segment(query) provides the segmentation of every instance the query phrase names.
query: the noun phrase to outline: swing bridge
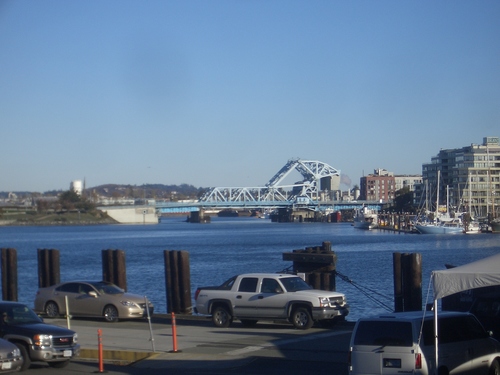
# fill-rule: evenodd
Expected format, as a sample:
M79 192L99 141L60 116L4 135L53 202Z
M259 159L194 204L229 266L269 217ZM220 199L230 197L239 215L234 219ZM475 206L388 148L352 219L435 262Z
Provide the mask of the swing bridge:
M263 187L215 187L208 189L202 197L196 202L155 202L158 213L175 213L205 210L240 209L251 210L255 209L264 210L271 210L279 208L308 208L320 211L335 211L347 209L356 209L363 205L371 209L379 210L383 204L379 202L363 201L343 201L334 198L340 182L340 171L324 162L313 160L303 160L298 159L290 159ZM301 181L289 185L284 181L293 172L298 172L302 177Z

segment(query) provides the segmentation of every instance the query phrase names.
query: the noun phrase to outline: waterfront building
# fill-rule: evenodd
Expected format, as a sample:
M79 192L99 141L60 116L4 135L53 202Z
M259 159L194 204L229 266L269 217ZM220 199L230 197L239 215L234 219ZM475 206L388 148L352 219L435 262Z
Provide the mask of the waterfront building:
M384 169L376 169L373 174L369 174L368 176L364 176L360 178L360 200L375 201L384 203L392 201L395 196L396 186L394 174Z
M416 185L421 185L422 183L422 175L395 175L395 187L396 191L406 188L407 188L411 191L415 191L416 187Z
M500 204L500 137L484 137L481 145L473 144L461 148L451 149L441 149L437 155L431 158L431 162L422 164L422 174L423 184L427 188L422 190L424 199L435 206L430 209L435 210L437 188L439 184L439 206L447 206L457 212L471 212L474 216L485 217L490 214L498 216ZM440 180L438 185L438 175Z
M373 174L361 177L360 182L359 200L365 200L383 202L390 202L396 197L396 192L404 188L408 188L412 192L422 184L422 175L397 175L384 169L376 169Z

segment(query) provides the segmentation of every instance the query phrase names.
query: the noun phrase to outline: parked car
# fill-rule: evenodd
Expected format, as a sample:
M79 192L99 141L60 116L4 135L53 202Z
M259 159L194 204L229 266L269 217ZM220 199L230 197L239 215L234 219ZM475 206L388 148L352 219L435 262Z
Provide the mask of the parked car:
M423 311L398 313L379 315L374 317L358 319L351 337L349 357L349 374L353 375L370 374L379 374L383 375L408 373L423 375L435 374L435 359L434 318L433 313L427 313L424 318ZM475 316L469 313L451 312L439 312L438 317L438 356L439 362L437 374L474 374L481 375L500 374L500 343L489 336Z
M18 348L23 359L20 369L24 370L30 367L32 361L42 361L48 363L50 367L60 368L65 367L73 357L78 356L80 351L80 346L78 343L78 336L74 331L44 323L42 319L36 315L34 311L22 303L1 301L0 304L0 337L12 343Z
M119 319L125 319L142 318L147 316L145 297L140 295L127 293L122 289L112 283L101 281L97 282L79 281L71 281L44 288L40 288L37 292L34 304L34 310L41 314L45 313L49 317L54 318L62 314L66 316L66 303L65 298L67 295L69 315L75 317L102 317L109 322L115 322ZM153 314L154 308L153 304L148 301L149 315Z
M19 348L15 345L4 339L0 339L0 373L5 373L17 371L21 369L23 363L23 359L20 352Z

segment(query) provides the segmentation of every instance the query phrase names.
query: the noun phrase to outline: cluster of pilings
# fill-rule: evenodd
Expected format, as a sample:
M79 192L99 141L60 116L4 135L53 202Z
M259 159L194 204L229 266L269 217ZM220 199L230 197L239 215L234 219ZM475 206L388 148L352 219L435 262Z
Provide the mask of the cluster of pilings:
M192 313L191 300L189 262L189 254L185 251L172 251L164 250L165 264L165 278L167 294L167 312L171 312L183 314L188 314ZM102 251L102 280L115 284L127 292L126 262L125 251L108 249ZM2 299L6 301L18 301L17 253L16 249L8 248L1 248ZM55 249L38 249L38 288L60 284L60 251Z
M308 247L303 250L293 250L293 252L283 253L283 260L293 262L293 273L299 274L303 275L305 281L315 289L334 291L336 290L335 276L337 256L332 250L331 243L329 242L323 242L321 246L312 247Z

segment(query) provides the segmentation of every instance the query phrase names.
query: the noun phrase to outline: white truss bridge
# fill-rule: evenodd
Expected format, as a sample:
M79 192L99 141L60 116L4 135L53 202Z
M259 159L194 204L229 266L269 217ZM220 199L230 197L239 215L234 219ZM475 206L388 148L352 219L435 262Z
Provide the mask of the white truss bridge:
M290 159L269 181L264 187L215 187L206 192L200 199L199 204L209 206L277 206L290 205L298 202L311 203L319 201L320 193L321 180L327 178L334 176L340 176L340 171L323 162L311 160ZM292 171L297 171L302 175L303 180L297 183L291 184L281 184Z

